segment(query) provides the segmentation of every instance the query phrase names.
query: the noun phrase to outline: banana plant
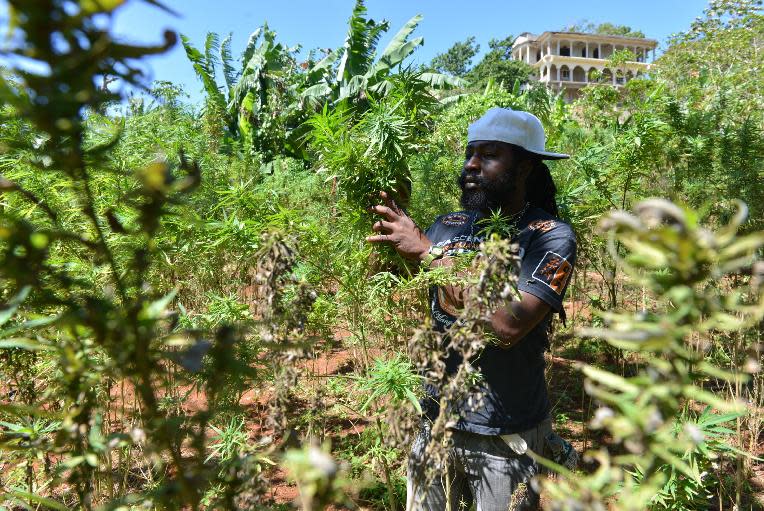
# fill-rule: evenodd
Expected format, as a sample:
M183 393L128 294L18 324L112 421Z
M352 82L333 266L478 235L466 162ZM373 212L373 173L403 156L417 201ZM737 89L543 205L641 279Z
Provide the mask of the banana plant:
M218 34L214 33L208 33L205 39L204 52L197 49L190 41L187 36L181 34L180 38L188 59L191 61L195 73L202 82L206 97L205 110L213 109L218 112L222 113L226 113L226 97L218 85L216 77L216 69L220 63L220 59L217 53L220 49L220 42ZM231 129L232 125L229 118L226 117L226 123Z
M239 60L239 71L234 67L231 48L231 34L221 41L216 33L207 33L204 53L196 49L185 35L181 38L185 51L204 87L207 97L207 108L213 107L221 114L230 134L241 140L245 149L262 154L267 163L279 155L296 156L297 143L292 135L293 129L301 124L296 75L296 63L294 55L300 47L288 47L276 41L276 33L265 24L251 34ZM218 82L216 71L221 68L225 84L225 94Z
M363 0L357 0L350 21L344 46L330 53L310 69L309 74L310 78L316 81L304 89L301 95L306 102L313 104L319 104L329 100L335 103L348 99L357 99L362 97L368 90L384 96L391 86L389 80L395 68L401 64L424 42L423 37L409 38L422 19L421 15L414 16L399 30L378 58L376 50L381 35L389 29L389 24L386 20L379 23L365 17L367 12ZM434 88L447 88L467 85L465 81L459 78L439 73L421 73L418 78ZM334 66L339 59L339 65Z

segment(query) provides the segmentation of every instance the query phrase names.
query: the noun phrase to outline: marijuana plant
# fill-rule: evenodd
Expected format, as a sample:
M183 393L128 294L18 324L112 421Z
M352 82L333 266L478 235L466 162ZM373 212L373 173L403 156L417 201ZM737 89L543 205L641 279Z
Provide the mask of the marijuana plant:
M764 244L764 233L757 232L741 236L736 235L748 212L742 202L730 223L715 231L701 226L697 213L663 200L653 199L639 203L632 214L621 211L613 212L602 220L601 227L609 234L610 252L632 281L650 290L657 302L656 308L639 314L613 311L601 313L608 328L586 330L585 335L604 338L615 347L640 353L643 367L635 376L623 377L586 364L581 368L587 377L585 389L600 404L591 427L605 429L612 439L612 447L590 452L587 456L599 465L593 474L577 477L562 469L563 478L545 485L556 510L644 510L657 503L668 477L667 466L701 486L703 476L684 454L697 448L708 449L710 438L706 438L697 424L680 414L694 403L702 403L723 412L744 412L743 403L728 401L704 388L705 381L738 381L748 377L739 371L730 372L715 366L706 357L707 342L720 332L740 330L754 325L764 317L764 289L760 279L751 279L749 286L736 286L730 276L743 268L750 267L756 253ZM625 249L625 258L616 248L616 241Z

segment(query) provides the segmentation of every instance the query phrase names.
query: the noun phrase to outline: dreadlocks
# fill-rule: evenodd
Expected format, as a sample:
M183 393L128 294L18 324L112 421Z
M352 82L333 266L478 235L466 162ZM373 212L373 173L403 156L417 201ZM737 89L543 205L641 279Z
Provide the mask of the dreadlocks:
M526 200L532 207L536 207L542 209L551 215L555 217L559 216L558 206L555 199L557 189L547 165L537 156L519 147L515 146L522 153L521 158L526 158L530 159L533 167L526 180ZM564 308L559 311L560 318L564 326L566 323L566 314ZM547 326L549 333L553 332L554 324L551 320Z
M520 159L529 159L533 167L526 180L526 200L532 207L536 207L544 210L551 215L555 217L559 217L559 211L555 198L557 190L549 169L542 159L535 154L530 152L519 146L511 144L513 150L517 152Z
M532 207L537 207L544 210L555 217L559 216L558 207L555 198L557 190L549 169L545 163L540 159L534 157L533 164L533 169L529 174L526 181L526 199Z

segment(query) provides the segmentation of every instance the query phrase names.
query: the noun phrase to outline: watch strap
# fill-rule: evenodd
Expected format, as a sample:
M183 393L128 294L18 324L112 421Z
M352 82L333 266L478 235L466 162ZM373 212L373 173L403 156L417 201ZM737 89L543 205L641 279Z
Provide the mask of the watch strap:
M427 255L422 259L421 264L425 268L429 267L434 260L443 257L444 253L444 248L432 245L428 251Z

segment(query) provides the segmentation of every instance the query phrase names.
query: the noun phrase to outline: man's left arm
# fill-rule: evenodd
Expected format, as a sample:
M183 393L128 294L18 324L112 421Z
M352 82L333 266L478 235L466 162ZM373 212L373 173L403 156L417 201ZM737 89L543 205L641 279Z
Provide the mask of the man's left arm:
M499 341L498 345L503 348L510 348L522 339L542 321L551 310L550 305L536 296L524 291L520 291L521 300L511 302L505 307L499 309L491 316L491 327Z
M558 312L562 310L562 303L573 269L576 257L576 241L572 229L566 224L559 222L548 231L536 233L534 238L529 244L522 258L518 286L521 297L520 301L509 303L507 307L501 308L492 316L491 325L499 340L502 347L509 348L521 340L546 317L550 311Z
M522 339L546 317L551 310L558 311L562 309L562 301L572 270L575 259L576 249L575 237L569 227L563 225L557 232L541 233L529 246L522 259L518 288L521 300L509 302L506 307L499 308L491 317L491 327L499 341L498 346L505 348L510 348ZM457 285L446 285L442 287L445 305L453 309L460 309L464 306L465 297L473 290L469 287L465 288ZM445 257L433 262L432 266L452 266L453 258Z
M504 348L509 348L526 336L552 309L548 303L534 295L524 291L519 291L521 300L509 302L506 307L497 309L491 317L490 326L499 341L497 345ZM456 311L463 308L465 299L474 289L470 286L465 288L458 285L444 285L442 288L443 294L441 299L445 302L440 305L447 309ZM445 257L433 262L432 266L452 266L452 259Z

